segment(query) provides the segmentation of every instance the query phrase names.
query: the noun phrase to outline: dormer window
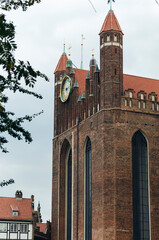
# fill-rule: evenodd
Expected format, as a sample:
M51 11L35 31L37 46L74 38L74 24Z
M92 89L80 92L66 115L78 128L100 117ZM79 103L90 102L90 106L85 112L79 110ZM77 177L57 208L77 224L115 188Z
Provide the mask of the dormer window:
M110 35L107 35L107 42L111 41L110 40Z
M16 217L20 214L19 213L18 207L12 207L11 205L11 208L12 216Z
M117 42L117 35L115 33L114 37L114 41Z

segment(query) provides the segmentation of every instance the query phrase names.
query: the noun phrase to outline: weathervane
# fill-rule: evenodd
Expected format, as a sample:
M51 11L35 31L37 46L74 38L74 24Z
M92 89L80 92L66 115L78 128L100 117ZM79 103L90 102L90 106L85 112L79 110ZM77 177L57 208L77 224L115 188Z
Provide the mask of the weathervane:
M68 51L69 49L69 54L68 55L70 60L71 52L71 48L73 48L69 45Z
M108 0L108 5L110 2L110 10L112 10L112 2L115 2L115 0Z

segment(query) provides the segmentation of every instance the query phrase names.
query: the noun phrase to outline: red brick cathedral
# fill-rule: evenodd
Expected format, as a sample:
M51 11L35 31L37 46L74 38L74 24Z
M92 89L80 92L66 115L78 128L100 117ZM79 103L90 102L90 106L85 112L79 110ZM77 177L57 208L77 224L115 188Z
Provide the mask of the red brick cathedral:
M52 212L52 240L159 240L159 104L158 100L159 92L159 81L152 79L123 74L123 33L114 12L110 10L107 15L100 32L100 67L98 66L94 57L90 60L90 70L75 69L72 62L64 52L61 57L55 70L55 101L53 153L53 189Z

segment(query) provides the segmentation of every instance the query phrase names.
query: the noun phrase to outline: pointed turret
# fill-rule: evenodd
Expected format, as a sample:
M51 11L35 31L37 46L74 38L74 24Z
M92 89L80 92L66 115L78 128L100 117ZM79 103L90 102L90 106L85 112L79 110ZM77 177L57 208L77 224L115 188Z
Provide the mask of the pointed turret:
M66 64L68 60L68 58L65 52L64 52L60 58L55 70L54 73L62 71L66 71Z
M113 11L114 10L110 10L107 15L104 22L100 32L100 34L103 32L107 31L112 30L118 31L122 33L122 31L118 21Z
M105 19L99 35L100 35L100 69L101 75L100 73L101 79L101 108L105 108L120 107L120 104L121 96L123 92L123 33L120 26L118 21L113 11L114 10L110 10L107 15Z

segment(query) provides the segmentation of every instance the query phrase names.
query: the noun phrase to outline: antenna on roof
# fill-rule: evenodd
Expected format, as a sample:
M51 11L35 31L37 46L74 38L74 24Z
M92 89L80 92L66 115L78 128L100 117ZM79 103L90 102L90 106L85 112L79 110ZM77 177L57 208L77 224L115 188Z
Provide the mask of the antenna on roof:
M97 13L97 12L92 2L90 1L92 0L88 0L90 3L95 12Z
M81 45L81 69L83 69L83 40L85 40L84 36L83 35L82 33L81 38L82 36Z

